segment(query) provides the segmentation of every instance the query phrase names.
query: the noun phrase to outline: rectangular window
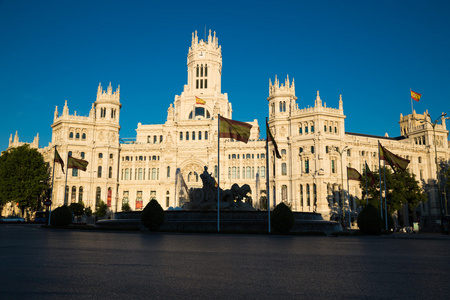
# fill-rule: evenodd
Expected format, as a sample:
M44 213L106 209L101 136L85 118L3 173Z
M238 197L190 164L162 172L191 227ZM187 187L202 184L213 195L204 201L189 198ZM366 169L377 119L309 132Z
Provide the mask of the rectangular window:
M136 200L136 207L137 211L138 209L142 209L143 207L142 195L142 191L137 191Z
M307 173L308 175L309 171L309 160L305 160L305 173Z

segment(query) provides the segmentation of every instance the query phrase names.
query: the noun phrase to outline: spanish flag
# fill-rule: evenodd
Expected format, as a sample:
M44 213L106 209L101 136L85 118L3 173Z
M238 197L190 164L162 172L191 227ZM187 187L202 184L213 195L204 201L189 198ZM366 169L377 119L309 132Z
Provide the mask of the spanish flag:
M205 105L206 103L207 102L201 99L196 96L195 99L196 97L196 104L198 104Z
M219 138L230 138L247 143L249 139L252 126L251 124L246 123L225 118L219 115Z
M83 171L87 171L88 161L80 159L73 158L73 157L69 155L67 165L68 163L68 168L78 169Z
M416 101L419 102L420 98L421 98L421 94L415 92L411 90L411 98Z

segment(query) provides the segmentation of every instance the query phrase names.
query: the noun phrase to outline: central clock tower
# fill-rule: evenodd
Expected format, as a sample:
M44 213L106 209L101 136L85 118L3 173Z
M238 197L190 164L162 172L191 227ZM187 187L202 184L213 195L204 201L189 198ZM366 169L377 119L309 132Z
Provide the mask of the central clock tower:
M211 29L206 41L198 40L197 31L192 34L192 40L187 59L188 73L188 91L197 96L215 94L221 94L221 79L222 63L221 46L218 45L218 39L215 32L211 36Z

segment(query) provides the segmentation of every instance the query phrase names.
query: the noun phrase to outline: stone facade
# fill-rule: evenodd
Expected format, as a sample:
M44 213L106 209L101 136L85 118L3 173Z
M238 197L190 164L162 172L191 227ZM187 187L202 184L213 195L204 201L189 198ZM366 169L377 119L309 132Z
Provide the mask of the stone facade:
M75 157L90 161L86 172L69 169L67 181L68 196L66 202L82 201L94 209L95 203L101 200L108 204L112 212L121 211L123 203L128 203L132 210L140 210L153 198L157 199L164 209L180 206L180 192L176 190L177 182L176 170L179 169L189 189L202 186L200 175L206 165L214 177L218 177L218 147L217 114L232 119L232 106L228 99L228 95L221 90L222 57L217 37L210 31L206 41L199 40L196 32L192 34L192 42L187 56L188 78L181 95L177 95L167 111L167 118L164 124L138 124L136 139L124 141L119 138L120 88L114 91L110 83L105 92L99 84L96 100L88 116L71 115L66 101L61 116L55 108L52 141L48 147L40 149L47 161L52 162L55 147L66 162L69 151ZM393 152L412 161L408 167L425 185L430 201L418 207L419 214L431 224L439 215L439 204L436 199L434 133L428 113L400 116L400 136L395 138L346 132L344 108L342 96L336 97L338 108L327 107L317 91L314 107L300 108L295 93L295 83L287 78L283 85L276 76L274 82L269 81L268 112L268 122L282 155L282 159L275 159L271 151L269 157L271 207L282 201L290 203L294 211L321 213L325 220L340 212L339 191L343 183L345 191L349 187L349 196L347 200L354 212L358 211L356 200L361 198L362 193L357 181L347 182L345 166L351 166L361 172L365 162L374 170L378 169L377 141ZM256 119L247 123L253 124L248 144L227 139L220 139L220 186L227 189L235 182L239 185L248 184L253 192L254 206L258 207L258 199L266 183L266 141L260 138L259 124ZM448 143L448 131L444 122L435 125L438 158L446 161L450 159ZM56 165L53 198L55 207L64 204L64 187L65 177L60 167ZM17 134L14 140L10 137L10 148L19 145Z

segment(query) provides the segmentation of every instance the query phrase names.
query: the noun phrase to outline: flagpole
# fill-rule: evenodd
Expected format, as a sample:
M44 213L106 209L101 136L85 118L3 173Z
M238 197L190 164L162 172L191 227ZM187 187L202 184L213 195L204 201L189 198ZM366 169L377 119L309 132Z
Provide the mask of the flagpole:
M388 229L387 212L387 200L386 183L386 167L384 167L384 191L385 197L384 195L385 205L385 218L386 230ZM384 164L385 166L385 163Z
M55 167L56 149L57 146L55 144L54 149L55 149L54 156L53 164L52 177L51 191L50 195L50 199L52 202L53 198L53 191L54 179ZM48 226L50 226L51 207L51 206L52 205L48 206Z
M383 212L382 207L383 209L382 200L382 194L381 177L381 166L380 151L381 145L378 139L378 147L379 165L379 181L380 199L380 209L381 219L383 219Z
M68 201L67 196L68 196L67 185L68 168L69 163L68 159L69 161L69 153L67 153L67 159L66 174L64 190L64 205L67 205L67 199Z
M365 160L365 175L366 191L366 202L368 206L368 189L367 174L367 163Z
M268 232L271 233L271 229L270 210L270 196L269 185L270 187L269 180L269 173L270 175L269 168L269 158L268 137L267 139L268 135L266 132L266 190L267 200L268 220ZM266 129L266 130L270 130L267 127L266 125ZM267 125L267 116L266 118L266 123Z
M218 171L217 177L218 175L217 199L217 231L220 232L220 197L219 199L220 193L220 149L220 114L218 114L218 163L217 167Z
M348 168L347 166L347 192L349 200L348 206L349 210L348 216L349 220L349 229L351 229L351 213L350 200L349 185ZM345 210L345 207L344 208Z
M411 96L412 92L412 90L410 87L410 97L411 103L412 113L412 115L414 110L413 109L413 100Z

